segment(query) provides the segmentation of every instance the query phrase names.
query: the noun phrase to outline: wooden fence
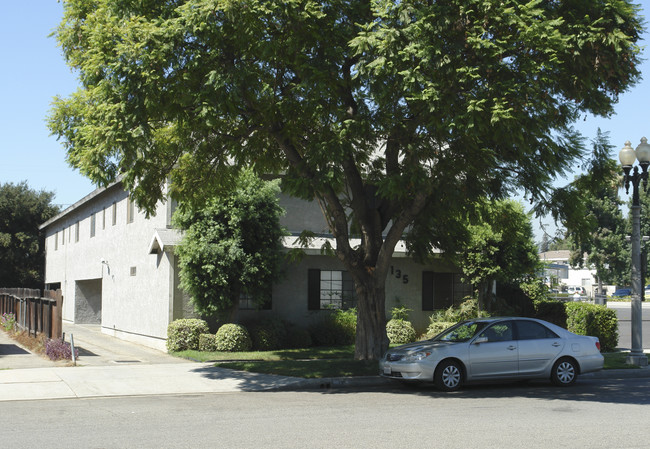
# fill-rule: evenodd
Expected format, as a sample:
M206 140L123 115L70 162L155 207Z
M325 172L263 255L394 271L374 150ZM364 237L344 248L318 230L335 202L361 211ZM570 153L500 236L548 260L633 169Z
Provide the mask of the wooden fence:
M35 289L9 288L0 288L0 315L6 313L14 314L19 328L35 336L40 333L50 338L62 338L62 312L63 296L61 290L52 291L47 289L41 294L41 290Z

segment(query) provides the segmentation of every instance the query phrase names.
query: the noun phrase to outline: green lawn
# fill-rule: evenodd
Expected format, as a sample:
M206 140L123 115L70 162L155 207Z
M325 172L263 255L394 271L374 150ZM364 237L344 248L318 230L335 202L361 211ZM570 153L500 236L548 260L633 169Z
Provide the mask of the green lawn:
M378 375L378 366L376 361L360 361L354 360L354 345L339 347L317 347L302 349L248 352L216 352L184 351L173 354L177 356L203 362L215 362L215 366L245 371L308 378L363 376Z
M614 352L610 353L603 353L605 360L604 369L639 369L639 367L632 365L626 364L625 362L628 352Z
M238 370L261 373L283 375L296 377L309 378L364 376L378 375L378 366L376 361L360 361L354 360L354 346L345 346L343 347L318 347L302 349L271 351L243 352L214 352L184 351L173 354L177 356L201 362L215 362L216 366ZM635 369L639 367L625 364L626 352L614 352L604 353L605 361L604 369Z
M329 347L315 347L300 349L296 349L269 351L231 352L203 352L194 350L190 350L175 352L174 355L180 357L201 362L224 361L272 361L295 360L336 359L353 359L354 355L354 345L349 346Z

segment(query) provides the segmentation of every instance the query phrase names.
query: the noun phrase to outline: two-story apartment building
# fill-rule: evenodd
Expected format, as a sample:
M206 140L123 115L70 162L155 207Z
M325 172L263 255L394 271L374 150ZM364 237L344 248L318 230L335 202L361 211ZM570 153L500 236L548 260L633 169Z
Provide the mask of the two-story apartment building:
M42 225L46 238L46 261L45 282L49 288L62 288L64 297L63 319L70 322L101 325L102 332L121 338L164 350L168 323L176 319L194 316L191 300L179 288L178 265L173 249L181 238L181 233L170 226L175 205L173 201L159 202L156 215L148 218L138 211L119 181L109 186L96 190ZM286 211L281 224L292 234L283 240L286 249L296 246L296 236L306 229L323 236L315 240L300 262L287 262L285 274L273 287L272 302L262 310L255 309L244 300L240 301L239 319L244 320L272 314L305 327L329 309L353 305L353 287L351 279L338 259L322 255L320 249L328 235L327 225L317 204L282 195L279 202ZM425 267L408 257L402 241L396 249L387 283L387 316L393 306L403 305L411 309L410 318L418 331L425 332L433 309L446 308L472 292L470 286L462 282L454 267L438 259Z

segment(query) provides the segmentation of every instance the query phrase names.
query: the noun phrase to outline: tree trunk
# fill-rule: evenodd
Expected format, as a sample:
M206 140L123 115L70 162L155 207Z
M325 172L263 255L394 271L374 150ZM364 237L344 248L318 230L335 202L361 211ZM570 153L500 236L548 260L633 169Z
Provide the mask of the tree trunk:
M386 332L385 287L386 275L380 275L376 272L366 273L355 270L351 274L355 282L355 287L357 295L357 307L358 311L356 335L355 356L356 360L379 360L388 348L389 341Z

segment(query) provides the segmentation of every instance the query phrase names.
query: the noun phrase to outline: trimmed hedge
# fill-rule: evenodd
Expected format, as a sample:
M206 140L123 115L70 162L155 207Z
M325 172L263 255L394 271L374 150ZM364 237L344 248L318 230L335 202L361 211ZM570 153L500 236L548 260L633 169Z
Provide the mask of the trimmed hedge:
M201 334L199 337L199 351L209 352L213 352L217 351L217 345L216 338L215 334Z
M247 329L243 326L238 324L228 323L220 327L215 336L217 351L237 352L248 351L252 348L252 341Z
M306 348L311 347L313 343L311 335L307 329L294 325L290 325L287 330L287 334L286 345L287 349L293 349Z
M179 319L169 324L167 331L167 340L166 345L169 352L176 352L186 350L197 350L199 347L199 339L201 334L205 334L209 332L208 324L203 320L199 319Z
M319 320L311 325L309 329L315 345L322 346L335 346L350 345L355 343L356 334L357 311L353 307L352 309L344 310L339 309L325 315Z
M535 317L552 323L566 329L567 327L567 310L565 306L565 303L554 300L534 300Z
M286 348L287 334L287 324L281 319L274 317L267 317L256 323L249 325L251 339L252 339L253 349L263 351L282 349Z
M567 328L569 331L579 335L588 335L598 337L603 351L611 351L616 348L618 341L618 322L615 310L609 309L605 306L585 303L572 302L565 305L567 316Z

